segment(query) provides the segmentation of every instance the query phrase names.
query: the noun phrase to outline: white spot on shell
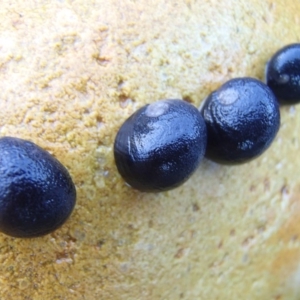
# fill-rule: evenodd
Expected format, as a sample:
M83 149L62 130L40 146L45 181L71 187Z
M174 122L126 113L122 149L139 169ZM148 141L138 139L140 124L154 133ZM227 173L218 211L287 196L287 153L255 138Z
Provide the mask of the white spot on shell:
M208 98L208 95L207 97L203 99L198 109L200 111L201 111L206 102Z
M208 109L204 109L203 115L204 115L205 120L211 122L212 124L213 120L212 117Z
M235 89L231 88L227 89L218 93L217 95L217 99L220 103L225 105L229 105L233 103L238 100L239 96L239 94Z
M169 171L172 166L173 165L169 162L170 163L166 163L161 166L161 169L166 172Z
M163 101L159 101L151 104L147 107L145 112L146 116L151 117L157 117L164 114L168 109L169 108L169 104L167 102Z
M270 61L268 61L265 66L264 73L264 83L267 83L267 75Z
M290 79L289 75L285 74L284 74L280 75L280 76L277 81L278 83L283 84L287 83Z
M253 145L253 142L249 141L251 140L248 140L244 141L240 143L239 144L239 149L246 151L247 150L251 149Z

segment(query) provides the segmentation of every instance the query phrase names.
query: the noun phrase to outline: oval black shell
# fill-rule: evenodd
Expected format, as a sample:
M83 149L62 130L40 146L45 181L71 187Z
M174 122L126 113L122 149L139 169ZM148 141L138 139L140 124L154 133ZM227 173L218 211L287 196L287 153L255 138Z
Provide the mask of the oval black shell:
M266 77L267 85L271 88L275 95L277 97L281 104L291 104L300 102L300 44L292 44L284 47L275 53L267 65L266 70Z
M74 207L76 200L76 191L72 180L66 168L56 159L46 151L30 141L11 137L2 137L0 140L0 231L8 235L15 237L24 237L28 238L41 236L50 233L62 225L70 215Z
M279 105L272 91L263 83L253 78L235 78L227 82L218 89L210 94L206 100L201 110L203 116L207 126L208 143L207 146L206 157L219 163L228 164L236 164L246 162L260 155L268 148L278 132L280 125L280 116Z
M114 149L115 160L118 170L121 175L130 186L141 191L152 192L168 190L178 186L188 179L198 166L204 155L207 141L206 129L204 121L198 110L192 105L182 100L171 99L158 101L141 108L125 121L118 132L115 140Z

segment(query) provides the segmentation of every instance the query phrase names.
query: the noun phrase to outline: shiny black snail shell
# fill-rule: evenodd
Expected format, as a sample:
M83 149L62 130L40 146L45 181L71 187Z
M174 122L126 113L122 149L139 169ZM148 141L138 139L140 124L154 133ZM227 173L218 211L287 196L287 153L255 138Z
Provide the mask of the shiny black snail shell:
M273 55L266 68L266 77L267 85L271 88L275 95L277 97L281 104L291 104L300 102L300 44L292 44L282 48Z
M207 126L208 144L207 143L206 157L219 163L228 164L236 164L246 162L260 155L268 148L278 132L280 125L280 118L279 105L276 98L270 89L263 83L253 78L235 78L228 81L217 90L211 93L200 110L203 116Z
M50 233L62 225L67 219L73 210L76 200L76 191L72 180L66 168L56 159L46 151L35 144L26 140L10 137L2 137L0 140L0 231L8 235L15 237L24 237L28 238L40 236Z
M115 161L119 172L126 182L132 187L141 191L151 192L168 190L178 186L188 179L198 166L205 153L207 139L205 123L199 111L192 105L182 100L171 99L158 101L146 106L142 107L126 120L119 130L115 139L114 150Z

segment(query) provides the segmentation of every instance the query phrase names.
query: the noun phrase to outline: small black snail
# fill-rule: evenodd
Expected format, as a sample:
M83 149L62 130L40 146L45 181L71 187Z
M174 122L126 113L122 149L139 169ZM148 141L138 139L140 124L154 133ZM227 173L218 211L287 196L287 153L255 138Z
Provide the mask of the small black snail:
M205 153L207 139L205 123L199 111L192 105L182 100L162 100L145 106L141 108L125 121L118 132L115 140L114 149L115 160L118 170L121 175L130 186L141 191L153 192L167 190L174 188L178 186L188 179L198 166Z
M26 238L41 236L50 233L62 225L70 215L74 207L76 200L76 192L75 187L69 174L63 165L46 151L33 143L25 140L9 137L2 137L0 140L0 231L8 235L15 237L28 237Z
M255 79L246 77L233 79L227 82L216 91L212 92L206 100L201 110L207 126L208 141L206 155L210 159L223 164L236 164L246 162L260 155L268 148L278 132L280 124L280 117L279 106L276 98L270 89L263 83Z
M266 70L266 77L267 85L271 88L275 95L277 97L281 104L292 104L300 102L300 44L292 44L284 47L275 53L267 65Z

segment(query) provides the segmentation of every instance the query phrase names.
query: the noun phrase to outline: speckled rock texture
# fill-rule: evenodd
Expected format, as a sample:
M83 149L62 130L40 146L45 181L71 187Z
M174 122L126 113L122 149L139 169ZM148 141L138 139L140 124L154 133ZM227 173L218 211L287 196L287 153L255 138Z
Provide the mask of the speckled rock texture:
M266 62L276 50L287 44L300 41L300 2L292 0L240 1L226 0L174 0L158 1L102 0L52 1L38 0L18 1L1 0L0 12L0 136L8 135L31 140L51 153L67 167L76 185L77 193L77 206L67 223L53 233L37 239L16 239L0 234L0 299L17 300L99 299L104 300L212 300L216 299L271 300L297 300L300 296L300 194L299 157L300 106L286 106L281 109L281 128L273 145L259 158L241 166L222 166L206 160L185 184L169 192L147 194L136 191L126 185L118 173L113 158L113 144L115 136L122 122L139 107L163 98L181 98L198 106L208 94L230 78L248 76L263 79Z

